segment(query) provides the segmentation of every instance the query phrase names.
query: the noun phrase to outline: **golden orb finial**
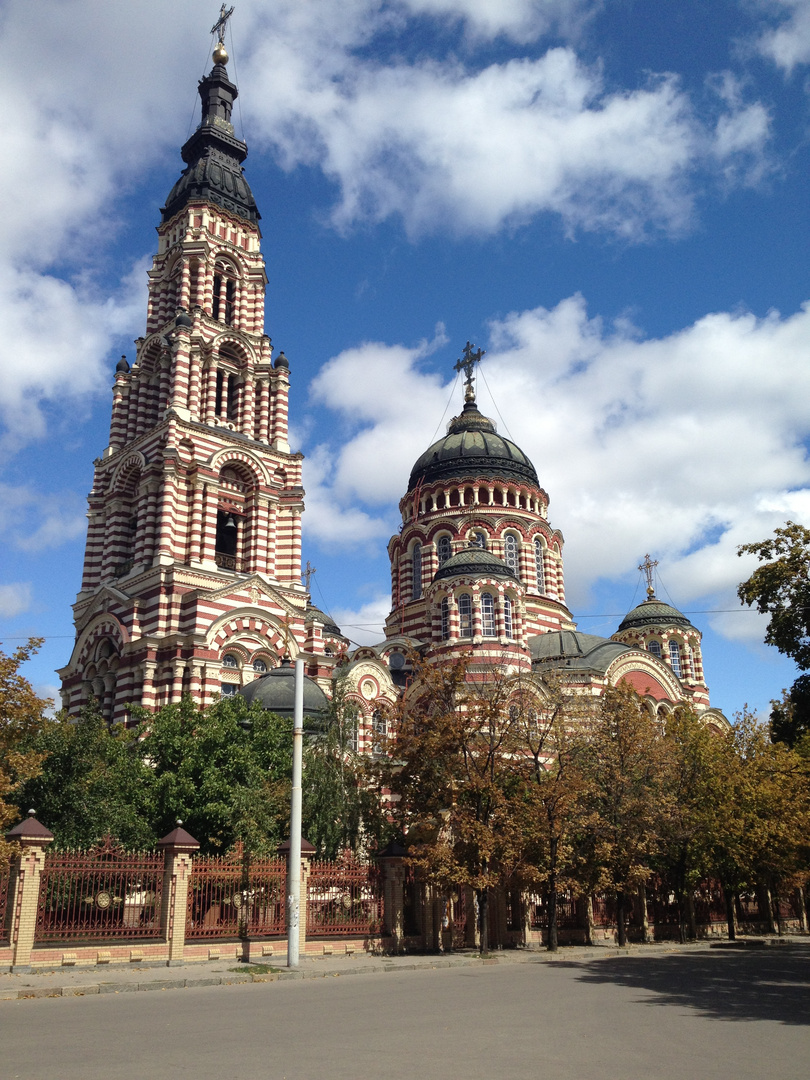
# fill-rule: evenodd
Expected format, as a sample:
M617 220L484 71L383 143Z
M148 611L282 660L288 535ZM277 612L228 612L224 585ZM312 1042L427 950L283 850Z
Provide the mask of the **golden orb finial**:
M225 47L224 42L220 39L212 55L212 58L215 64L220 64L225 65L228 63L229 57Z

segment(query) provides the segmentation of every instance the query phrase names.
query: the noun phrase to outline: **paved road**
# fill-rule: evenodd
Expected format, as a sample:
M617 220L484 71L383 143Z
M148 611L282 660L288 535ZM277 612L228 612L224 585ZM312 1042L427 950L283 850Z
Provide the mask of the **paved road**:
M810 1058L810 954L784 948L737 953L713 952L544 963L536 961L483 967L331 977L323 980L198 988L188 990L7 1002L0 1011L0 1075L3 1080L161 1080L178 1077L199 1080L336 1080L381 1077L385 1080L477 1080L503 1077L518 1080L806 1080Z

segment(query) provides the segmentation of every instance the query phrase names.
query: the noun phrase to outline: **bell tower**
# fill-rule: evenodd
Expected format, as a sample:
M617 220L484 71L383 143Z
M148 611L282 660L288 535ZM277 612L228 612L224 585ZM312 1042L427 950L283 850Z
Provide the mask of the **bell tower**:
M220 693L228 694L305 647L306 592L301 582L302 455L291 453L288 441L289 364L282 351L274 358L264 327L265 272L258 209L242 168L248 146L235 135L230 115L238 92L227 71L228 56L220 35L211 72L200 81L201 122L181 150L185 168L162 208L157 250L150 273L145 335L137 339L133 365L121 358L115 372L109 445L95 464L82 583L74 608L76 642L69 662L61 671L63 705L73 714L94 695L109 721L126 721L129 702L152 708L177 700L187 691L204 705Z

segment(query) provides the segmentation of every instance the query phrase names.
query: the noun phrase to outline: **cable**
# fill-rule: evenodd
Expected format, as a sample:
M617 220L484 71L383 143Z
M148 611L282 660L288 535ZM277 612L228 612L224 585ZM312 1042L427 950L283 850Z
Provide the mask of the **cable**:
M503 430L505 430L510 439L514 442L514 438L499 409L494 396L479 363L478 370L490 395L493 404L502 426Z
M234 47L232 28L229 21L228 27L231 43L231 50L234 72L234 80L237 86L239 85L238 73L236 61L236 51ZM245 133L241 105L241 98L237 95L237 105L239 117L241 133L241 138L244 143L245 140Z
M444 411L430 440L430 446L434 442L443 422L452 402L456 385L459 379L459 372L457 372L453 383L451 387L450 394Z

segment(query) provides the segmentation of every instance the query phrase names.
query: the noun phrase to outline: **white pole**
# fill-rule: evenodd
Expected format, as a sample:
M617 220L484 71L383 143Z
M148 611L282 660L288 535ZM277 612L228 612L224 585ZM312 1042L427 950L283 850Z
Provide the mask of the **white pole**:
M288 941L287 964L289 968L297 968L299 961L299 926L301 866L302 812L303 707L304 675L304 663L302 659L296 659L295 665L294 727L293 734L293 763L289 857L288 870Z

